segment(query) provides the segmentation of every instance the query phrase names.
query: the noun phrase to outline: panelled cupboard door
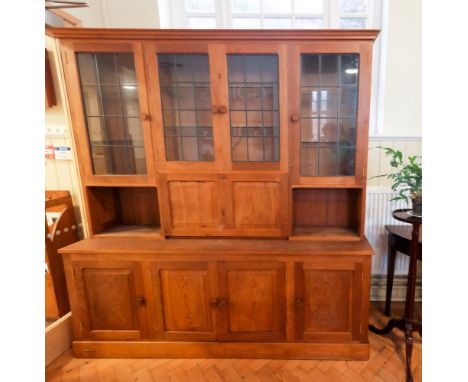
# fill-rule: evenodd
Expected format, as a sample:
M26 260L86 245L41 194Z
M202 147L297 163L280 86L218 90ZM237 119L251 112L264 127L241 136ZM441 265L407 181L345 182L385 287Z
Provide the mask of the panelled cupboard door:
M286 281L285 264L281 263L255 262L227 262L218 264L219 297L217 301L217 308L220 314L220 339L230 341L253 341L257 340L268 341L284 340L286 336Z
M98 43L61 41L61 52L74 135L80 166L80 172L86 184L97 183L145 184L154 182L155 162L153 155L148 104L141 43L134 42L122 43Z
M287 175L283 174L265 174L259 173L253 174L227 174L225 178L228 186L226 196L226 214L227 226L242 236L275 236L279 237L288 235L288 190Z
M146 338L146 302L140 266L139 262L123 261L73 261L72 265L73 269L73 281L79 306L73 307L74 319L79 319L81 331L79 339L124 340L134 340Z
M289 120L291 140L290 150L292 165L291 172L292 184L312 184L316 186L362 186L366 180L366 165L369 118L371 61L371 42L321 42L293 45L289 47L289 60L291 64L289 88L290 110Z
M224 194L223 189L223 185L220 181L220 176L215 174L196 175L188 174L168 174L161 177L161 210L164 218L161 223L165 224L164 230L170 235L181 236L194 236L202 234L219 236L225 227L223 203L222 199Z
M181 169L186 171L195 170L199 171L220 169L222 165L222 142L220 120L217 116L217 92L219 80L217 74L217 66L216 57L206 43L189 43L177 41L169 42L144 43L144 57L147 80L147 87L152 118L151 124L154 137L154 149L158 154L158 161L161 169L174 170Z
M188 262L159 262L150 264L151 295L148 306L151 337L172 340L212 340L216 339L213 301L216 295L216 263Z
M308 262L295 264L295 323L297 340L337 342L356 340L360 339L361 298L363 277L363 271L362 264L353 262L316 263Z

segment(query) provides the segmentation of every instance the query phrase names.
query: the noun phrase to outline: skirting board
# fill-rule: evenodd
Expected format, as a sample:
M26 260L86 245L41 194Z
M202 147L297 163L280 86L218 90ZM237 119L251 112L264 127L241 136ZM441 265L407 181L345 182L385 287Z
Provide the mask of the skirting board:
M220 343L212 342L168 342L134 341L73 341L73 354L79 358L237 358L260 359L264 358L273 359L322 359L345 360L369 360L369 343L249 343L245 342L241 343L227 342Z
M386 291L386 282L387 278L383 275L371 275L371 292L370 301L385 301ZM405 301L406 297L407 277L402 275L395 275L394 277L392 295L392 301ZM415 301L419 302L422 301L422 281L419 276L416 281Z
M72 333L71 312L56 321L50 325L46 327L45 334L45 362L46 366L48 365L56 359L68 349L70 348L73 340Z

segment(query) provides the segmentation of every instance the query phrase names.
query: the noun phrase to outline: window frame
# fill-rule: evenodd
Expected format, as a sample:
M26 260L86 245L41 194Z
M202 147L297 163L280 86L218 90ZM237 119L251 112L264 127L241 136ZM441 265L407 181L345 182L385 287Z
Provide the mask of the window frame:
M381 34L374 44L373 51L372 80L371 103L369 125L369 136L380 136L383 132L383 122L384 108L386 57L387 45L386 40L388 20L388 0L368 0L368 8L367 13L343 14L339 11L340 0L322 0L324 5L322 16L323 23L321 29L340 29L340 18L366 18L366 29L381 29ZM232 14L231 9L231 0L223 1L215 1L215 12L186 12L186 0L158 0L160 21L162 15L169 19L161 23L164 27L173 28L188 28L189 17L214 17L216 29L242 29L233 27L233 17L240 16L247 18L260 18L260 26L259 30L263 29L264 17L271 18L278 17L291 19L292 30L294 28L294 19L299 18L316 18L320 14L294 14L294 0L291 0L291 13L279 13L263 14L262 9L263 0L260 0L260 13L240 13Z

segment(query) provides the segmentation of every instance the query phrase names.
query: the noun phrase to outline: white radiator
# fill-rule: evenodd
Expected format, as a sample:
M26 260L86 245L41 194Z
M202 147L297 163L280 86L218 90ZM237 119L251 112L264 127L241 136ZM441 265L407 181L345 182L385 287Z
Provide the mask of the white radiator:
M366 208L366 220L365 233L367 238L374 249L375 253L372 260L371 300L376 301L380 301L385 300L385 291L387 267L387 251L388 235L385 229L385 225L390 224L405 224L394 219L391 214L393 210L400 208L407 208L406 201L401 201L391 202L390 199L396 194L388 187L367 187ZM409 257L401 254L397 252L395 267L395 277L393 287L392 301L404 301L406 294L406 278L408 270L409 261ZM420 301L422 293L421 286L420 269L416 289L416 301Z

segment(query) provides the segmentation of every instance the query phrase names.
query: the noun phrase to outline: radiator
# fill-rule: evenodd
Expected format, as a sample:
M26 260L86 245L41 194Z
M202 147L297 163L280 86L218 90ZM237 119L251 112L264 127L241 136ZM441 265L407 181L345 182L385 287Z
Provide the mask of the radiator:
M374 249L375 253L372 260L372 273L371 300L385 300L385 286L387 270L387 251L388 235L385 229L385 225L389 224L402 225L406 224L395 220L392 216L392 211L399 208L407 208L406 201L389 201L396 194L388 187L368 187L366 199L366 219L365 234L368 240ZM395 276L392 301L404 301L406 293L406 276L408 271L409 257L401 254L397 252L395 267ZM421 300L421 278L418 276L416 295L416 300Z

